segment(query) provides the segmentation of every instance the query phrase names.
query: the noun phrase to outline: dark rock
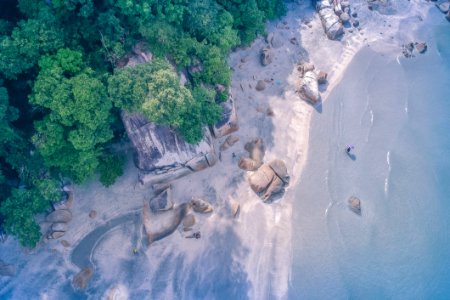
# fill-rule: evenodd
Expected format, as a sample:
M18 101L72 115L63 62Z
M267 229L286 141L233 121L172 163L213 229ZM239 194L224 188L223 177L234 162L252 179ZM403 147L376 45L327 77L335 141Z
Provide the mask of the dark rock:
M230 93L228 100L220 104L222 111L221 119L213 126L213 134L215 138L219 138L227 135L238 130L239 128L236 109L235 105L234 100Z
M358 20L354 20L353 22L353 26L356 27L358 27L360 24Z
M258 80L258 81L255 88L258 91L263 91L266 87L266 85L264 81L262 80Z
M354 12L351 14L353 18L357 18L358 16L357 12Z
M326 72L320 71L317 77L319 85L320 84L325 84L327 82L327 78L328 74Z
M73 281L72 280L73 285L76 289L80 289L82 290L86 289L87 286L93 275L93 269L89 267L84 269L74 276Z
M273 57L273 55L269 47L266 47L262 49L260 55L261 64L264 66L266 66L272 63Z
M72 219L72 215L70 211L68 210L63 209L59 210L56 210L51 213L48 216L47 214L46 220L47 222L56 223L66 223L71 221Z
M299 44L298 40L294 37L289 40L291 44L295 45L299 45Z
M170 185L168 188L163 191L155 197L150 200L149 205L152 212L157 213L169 210L173 208L174 204L173 205L172 194L172 190Z
M194 211L195 212L205 214L213 212L213 208L211 204L204 200L199 198L194 198L190 201L190 205Z
M270 117L273 117L275 114L272 108L270 107L269 106L266 110L266 115Z
M349 208L354 212L359 215L361 215L361 202L359 198L353 196L349 198L348 201Z
M94 210L91 210L89 213L89 217L92 219L96 218L97 214L98 213Z
M418 52L422 54L426 52L427 50L427 44L425 43L415 43L415 47Z
M10 277L15 276L16 272L16 270L15 266L6 263L2 260L0 260L0 276L5 276Z

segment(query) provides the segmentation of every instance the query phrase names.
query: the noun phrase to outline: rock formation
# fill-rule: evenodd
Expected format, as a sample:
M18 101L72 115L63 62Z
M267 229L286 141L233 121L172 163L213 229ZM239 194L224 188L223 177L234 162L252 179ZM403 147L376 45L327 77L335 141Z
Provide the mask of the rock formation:
M222 144L219 149L220 151L224 151L231 147L237 142L239 141L239 137L233 135L229 135Z
M353 196L348 199L348 203L350 210L351 210L355 213L359 215L361 215L361 202L359 198Z
M344 30L342 25L338 16L335 12L333 5L330 4L329 0L323 0L317 2L316 8L318 12L320 18L325 32L328 38L333 40L339 38L343 33L344 35Z
M272 62L273 58L273 55L270 49L270 47L264 47L261 51L260 57L262 66L266 66L268 65Z
M149 204L150 208L153 213L157 213L169 210L173 208L174 204L173 205L172 194L172 189L170 185L166 188L166 189L157 194L155 197L150 200Z
M276 194L282 191L289 181L289 178L285 164L283 161L277 159L272 161L267 164L263 164L256 172L249 177L250 185L253 191L259 195L265 202L269 201L272 195Z
M313 71L309 71L305 73L303 77L298 91L301 97L306 100L310 102L311 104L315 104L320 101L320 96L318 84L318 78L317 74Z
M222 108L222 116L220 120L212 127L212 131L215 138L219 138L227 135L238 130L239 129L236 110L233 98L230 93L228 100L220 104Z
M265 150L264 144L261 138L258 138L245 144L244 148L249 152L249 158L243 157L240 158L238 165L241 169L248 171L254 171L258 169L262 164L264 156Z
M75 276L72 281L73 285L76 289L80 289L82 290L86 289L87 286L92 277L93 273L93 269L89 267L82 270L77 274Z

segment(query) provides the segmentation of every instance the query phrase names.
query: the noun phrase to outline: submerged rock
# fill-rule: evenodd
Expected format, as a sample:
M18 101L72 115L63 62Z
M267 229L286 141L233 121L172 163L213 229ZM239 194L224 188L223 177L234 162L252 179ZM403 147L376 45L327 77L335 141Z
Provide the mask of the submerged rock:
M56 223L66 223L71 221L72 219L72 215L70 211L69 210L61 209L60 210L56 210L51 213L48 216L47 214L46 220L47 222Z
M10 277L15 276L16 272L16 268L14 265L5 263L4 261L0 259L0 276L5 276Z
M158 194L153 198L150 201L150 205L149 203L150 208L153 213L157 213L165 211L172 209L174 205L172 199L172 190L170 185L169 187Z
M361 202L359 198L353 196L348 199L348 203L350 210L351 210L355 213L359 215L361 215Z
M73 285L76 289L80 289L82 290L86 289L87 286L92 277L93 273L93 269L89 267L84 269L74 276L73 281L72 280Z
M211 204L204 200L199 198L194 198L190 201L190 205L194 212L205 214L213 212L213 208Z

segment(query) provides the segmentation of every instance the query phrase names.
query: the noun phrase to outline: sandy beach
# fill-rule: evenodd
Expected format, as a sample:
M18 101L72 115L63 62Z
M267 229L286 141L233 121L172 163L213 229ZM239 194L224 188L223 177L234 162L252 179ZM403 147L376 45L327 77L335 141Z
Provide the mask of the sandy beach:
M427 11L418 9L419 1L412 0L407 10L391 16L368 11L366 1L352 1L352 10L358 12L359 28L346 28L343 38L337 41L329 40L324 33L320 19L308 1L289 2L286 16L267 25L267 33L275 36L279 44L272 48L274 58L271 64L263 67L260 62L260 50L268 44L264 37L260 37L248 47L234 51L229 58L229 64L233 71L231 91L236 103L240 129L234 134L240 140L221 154L220 161L212 167L173 182L175 205L187 202L194 196L209 200L215 210L211 215L198 216L195 228L201 232L201 239L185 239L187 234L179 230L164 239L147 246L144 239L140 214L144 200L148 200L152 193L151 186L141 186L137 181L138 172L130 158L123 176L110 188L104 188L95 179L81 186L74 186L74 201L71 208L73 219L64 238L70 246L65 248L58 240L48 241L46 255L53 251L62 256L61 267L73 274L78 273L80 265L73 261L72 252L97 228L104 226L97 236L91 235L90 240L78 254L94 266L94 283L105 296L113 290L119 295L126 296L131 289L150 289L162 277L167 281L178 273L197 271L205 276L210 272L214 274L222 267L234 274L243 274L242 281L249 291L247 297L251 299L285 298L289 287L292 255L292 231L301 228L293 228L292 213L295 191L308 155L309 128L312 114L321 113L321 105L313 106L300 98L297 92L301 79L296 65L302 61L313 63L317 69L328 73L328 84L320 86L322 101L326 101L329 94L339 83L343 73L355 54L363 47L370 47L372 42L382 40L384 47L398 47L408 40L409 36L397 34L403 19L424 15ZM249 173L238 168L239 157L247 155L243 145L256 138L262 138L266 146L265 162L278 158L285 161L291 181L283 196L269 204L263 202L250 188L248 181ZM155 298L175 298L173 283L165 283ZM190 278L181 275L178 284L184 290L190 283ZM233 218L230 207L239 203L241 212L237 218ZM166 221L162 215L151 220L155 229ZM131 287L126 279L131 273L139 278ZM255 90L258 79L265 82L265 90ZM217 150L226 138L215 140ZM88 216L93 209L98 214L94 219ZM214 285L201 276L197 281ZM14 248L10 239L5 246ZM46 295L52 298L52 291L48 290ZM124 222L111 221L122 217ZM138 255L133 254L133 249L137 249ZM124 267L124 260L130 264ZM31 273L39 271L31 268Z

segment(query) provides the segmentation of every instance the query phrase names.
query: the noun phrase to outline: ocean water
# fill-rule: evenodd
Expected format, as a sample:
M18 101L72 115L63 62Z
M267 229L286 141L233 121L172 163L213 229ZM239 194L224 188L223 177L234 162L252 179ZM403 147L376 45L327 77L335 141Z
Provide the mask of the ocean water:
M426 40L429 46L426 54L409 59L398 57L399 53L379 53L368 47L357 54L338 85L324 104L322 114L314 114L310 135L309 157L297 189L294 207L293 260L289 292L289 299L450 299L450 24L439 14L417 33L418 39ZM347 200L351 195L361 199L362 211L361 217L348 209ZM344 150L349 143L355 145L356 160L349 159Z

